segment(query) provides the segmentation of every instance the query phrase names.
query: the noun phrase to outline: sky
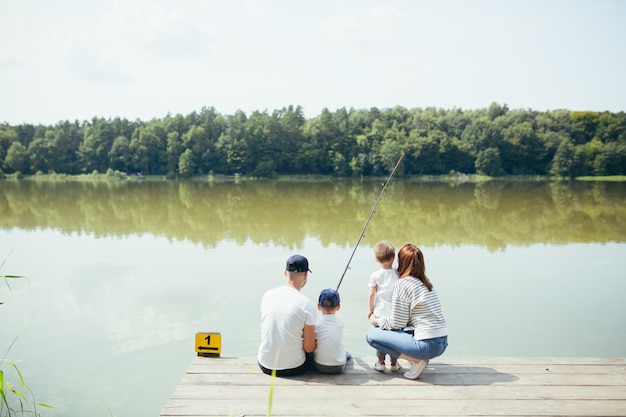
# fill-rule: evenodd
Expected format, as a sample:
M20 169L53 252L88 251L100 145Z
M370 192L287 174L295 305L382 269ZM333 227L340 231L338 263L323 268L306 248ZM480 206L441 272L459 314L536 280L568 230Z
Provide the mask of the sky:
M211 108L224 115L280 110L291 105L302 107L306 118L318 117L322 110L405 107L409 108L484 109L494 102L516 108L546 111L559 109L626 112L626 1L616 0L377 0L54 0L0 0L0 123L53 125L63 120L89 120L95 117L149 120Z

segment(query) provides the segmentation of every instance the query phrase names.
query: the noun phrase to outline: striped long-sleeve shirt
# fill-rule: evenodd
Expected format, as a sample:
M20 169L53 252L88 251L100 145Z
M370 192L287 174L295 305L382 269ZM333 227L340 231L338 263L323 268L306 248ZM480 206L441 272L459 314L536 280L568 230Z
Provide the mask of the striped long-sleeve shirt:
M434 338L448 335L447 328L440 303L437 294L435 290L429 291L419 279L411 277L406 277L398 280L394 288L392 302L392 314L388 317L382 317L378 319L378 324L381 329L403 329L412 328L414 331L414 336L416 340L421 340Z

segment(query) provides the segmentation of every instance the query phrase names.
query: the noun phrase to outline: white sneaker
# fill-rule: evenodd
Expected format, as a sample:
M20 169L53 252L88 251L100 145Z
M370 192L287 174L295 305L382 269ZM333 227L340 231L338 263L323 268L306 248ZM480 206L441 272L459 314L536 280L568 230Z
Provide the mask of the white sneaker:
M391 372L397 372L401 369L402 369L399 363L395 363L397 364L391 364L390 367Z
M385 363L383 362L376 362L374 366L373 365L373 369L380 372L384 372L386 368Z
M426 367L429 361L427 360L421 360L419 361L414 363L413 362L410 370L404 373L404 377L408 378L409 379L417 379L422 373Z

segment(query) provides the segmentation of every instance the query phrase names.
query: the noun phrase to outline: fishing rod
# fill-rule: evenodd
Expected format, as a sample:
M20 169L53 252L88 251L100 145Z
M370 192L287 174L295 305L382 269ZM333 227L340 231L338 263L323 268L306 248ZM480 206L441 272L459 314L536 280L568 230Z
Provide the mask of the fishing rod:
M336 291L338 291L348 269L354 255L358 247L360 242L364 235L366 229L385 191L396 171L400 163L403 158L404 154L401 155L392 171L384 185L379 196L374 205L366 221L359 237L352 253L345 268L337 286Z

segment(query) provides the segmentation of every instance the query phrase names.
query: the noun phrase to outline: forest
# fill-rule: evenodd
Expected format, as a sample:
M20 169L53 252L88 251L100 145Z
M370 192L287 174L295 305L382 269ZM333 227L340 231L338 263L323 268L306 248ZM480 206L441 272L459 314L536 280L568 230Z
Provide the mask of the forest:
M270 178L280 175L330 175L341 177L386 176L403 153L404 157L396 175L405 177L415 175L480 174L494 177L510 175L533 175L562 177L626 175L626 113L560 110L536 111L529 109L509 109L506 104L492 103L489 107L474 110L429 108L408 109L400 106L386 108L322 110L318 116L306 119L302 106L290 106L272 111L237 112L223 115L210 106L186 115L177 114L145 121L138 120L94 118L88 121L61 121L52 126L25 124L16 125L0 124L0 175L120 173L147 175L162 175L168 178L181 178L210 174L239 175Z

